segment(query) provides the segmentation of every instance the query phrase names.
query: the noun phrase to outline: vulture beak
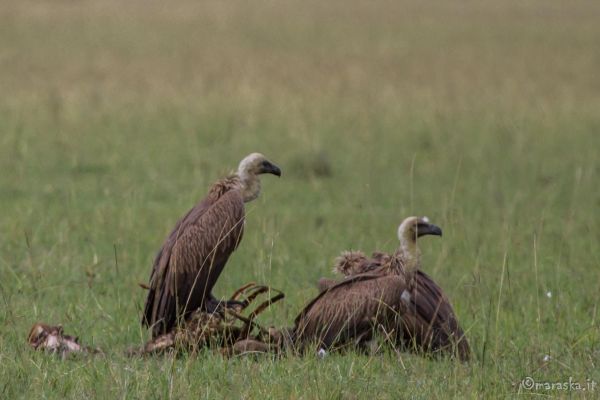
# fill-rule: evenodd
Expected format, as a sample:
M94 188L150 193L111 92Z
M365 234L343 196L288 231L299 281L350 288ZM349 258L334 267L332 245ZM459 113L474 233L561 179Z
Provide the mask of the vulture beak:
M419 222L417 225L417 237L420 237L426 235L431 235L442 236L442 232L441 228L433 224L428 223L424 222Z
M261 174L265 173L269 173L275 175L279 177L281 176L281 170L278 166L266 160L262 162L259 172Z

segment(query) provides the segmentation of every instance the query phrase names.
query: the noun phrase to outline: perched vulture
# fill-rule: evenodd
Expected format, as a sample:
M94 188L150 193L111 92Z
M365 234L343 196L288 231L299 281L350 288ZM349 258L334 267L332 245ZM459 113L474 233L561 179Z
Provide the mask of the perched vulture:
M153 338L168 332L179 323L179 319L198 309L213 313L228 303L218 301L211 292L229 257L239 244L243 234L245 215L244 204L257 198L260 192L259 174L268 173L281 176L281 169L269 161L262 154L254 153L244 158L240 163L237 172L216 182L209 190L208 195L179 220L163 244L154 261L142 323L151 328Z
M469 360L470 348L448 299L437 284L421 270L419 251L416 238L426 235L442 235L441 228L429 223L427 218L410 217L404 220L398 230L400 245L394 254L374 253L370 259L360 252L344 252L336 261L336 270L346 276L339 282L329 279L319 280L320 294L308 304L295 320L295 342L302 349L313 342L323 348L350 346L363 346L371 339L374 330L379 330L396 346L430 352L449 352L464 361Z

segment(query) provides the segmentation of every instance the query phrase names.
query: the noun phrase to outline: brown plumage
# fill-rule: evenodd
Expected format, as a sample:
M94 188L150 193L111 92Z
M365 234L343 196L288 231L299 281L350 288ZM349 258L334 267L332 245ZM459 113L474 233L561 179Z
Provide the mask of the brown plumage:
M404 278L398 276L378 274L360 274L349 277L324 290L308 304L296 319L294 337L297 344L301 349L314 342L320 347L327 348L360 345L371 339L373 328L381 324L385 326L392 326L400 306L400 297L397 293L405 288Z
M280 176L281 172L279 168L267 160L261 154L253 153L242 160L236 173L215 183L209 191L208 195L179 220L155 258L142 323L151 328L153 337L166 333L175 327L179 319L198 309L213 312L222 304L214 298L211 292L230 255L237 247L243 234L245 216L244 203L254 200L260 193L259 174L268 173Z
M393 344L429 352L444 351L454 353L462 360L467 360L471 352L448 299L437 284L426 274L420 270L420 257L416 239L426 234L441 235L441 229L431 224L424 218L411 217L406 219L399 227L400 248L394 254L374 253L370 259L360 252L345 252L335 261L335 269L346 277L340 282L322 278L319 283L320 294L306 306L295 321L295 340L301 348L313 342L324 348L348 345L364 345L371 337L375 329L381 330Z
M384 253L373 253L372 258L368 258L362 251L343 251L340 256L335 259L333 272L339 273L346 277L355 276L355 275L375 272L383 265L390 262L390 256ZM340 282L338 280L329 278L320 278L317 284L320 292L331 288Z
M346 277L363 273L371 272L382 265L390 262L390 256L384 253L377 252L373 254L371 258L366 257L364 253L360 251L343 251L340 256L335 259L334 264L334 272L338 272Z

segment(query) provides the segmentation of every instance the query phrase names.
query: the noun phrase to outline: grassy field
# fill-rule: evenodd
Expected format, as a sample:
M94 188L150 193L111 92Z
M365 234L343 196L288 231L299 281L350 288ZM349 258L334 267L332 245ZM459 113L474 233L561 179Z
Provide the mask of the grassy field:
M600 323L598 314L600 271L600 10L599 2L523 1L484 2L354 1L181 1L169 3L134 1L14 1L1 2L0 24L0 398L313 398L372 399L427 398L599 397L600 386L594 391L526 390L519 383L528 376L539 382L600 382ZM426 215L445 230L443 238L425 238L421 243L424 269L448 292L475 352L475 360L466 366L449 360L432 361L411 354L337 355L276 360L226 359L212 353L180 358L127 359L122 351L148 338L139 323L145 293L136 284L148 279L154 255L176 220L204 194L211 182L233 169L244 154L260 150L284 169L282 179L264 177L261 199L248 205L245 239L226 267L214 293L225 296L244 283L255 280L285 291L287 298L260 317L261 323L287 327L305 302L316 294L316 279L331 275L332 259L343 249L394 250L396 225L407 215ZM106 356L63 361L31 351L25 342L29 326L38 321L64 324L66 331L108 351Z

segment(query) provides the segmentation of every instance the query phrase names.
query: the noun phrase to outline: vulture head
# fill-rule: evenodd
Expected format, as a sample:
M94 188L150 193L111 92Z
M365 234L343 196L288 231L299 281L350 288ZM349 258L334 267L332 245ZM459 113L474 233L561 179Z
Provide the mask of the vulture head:
M441 228L431 223L427 217L407 217L401 224L398 229L398 237L401 242L406 241L416 241L417 238L427 235L433 235L442 236L442 232Z
M409 271L413 271L420 267L420 253L417 244L417 239L426 235L431 235L442 236L442 232L441 228L431 223L427 217L407 217L400 225L398 229L398 236L403 256L405 260L405 268Z
M259 175L267 173L272 174L277 176L281 176L281 169L270 161L263 155L259 153L252 153L244 158L239 164L237 174L242 182L244 194L244 201L247 202L251 201L257 198L260 192L260 184Z

